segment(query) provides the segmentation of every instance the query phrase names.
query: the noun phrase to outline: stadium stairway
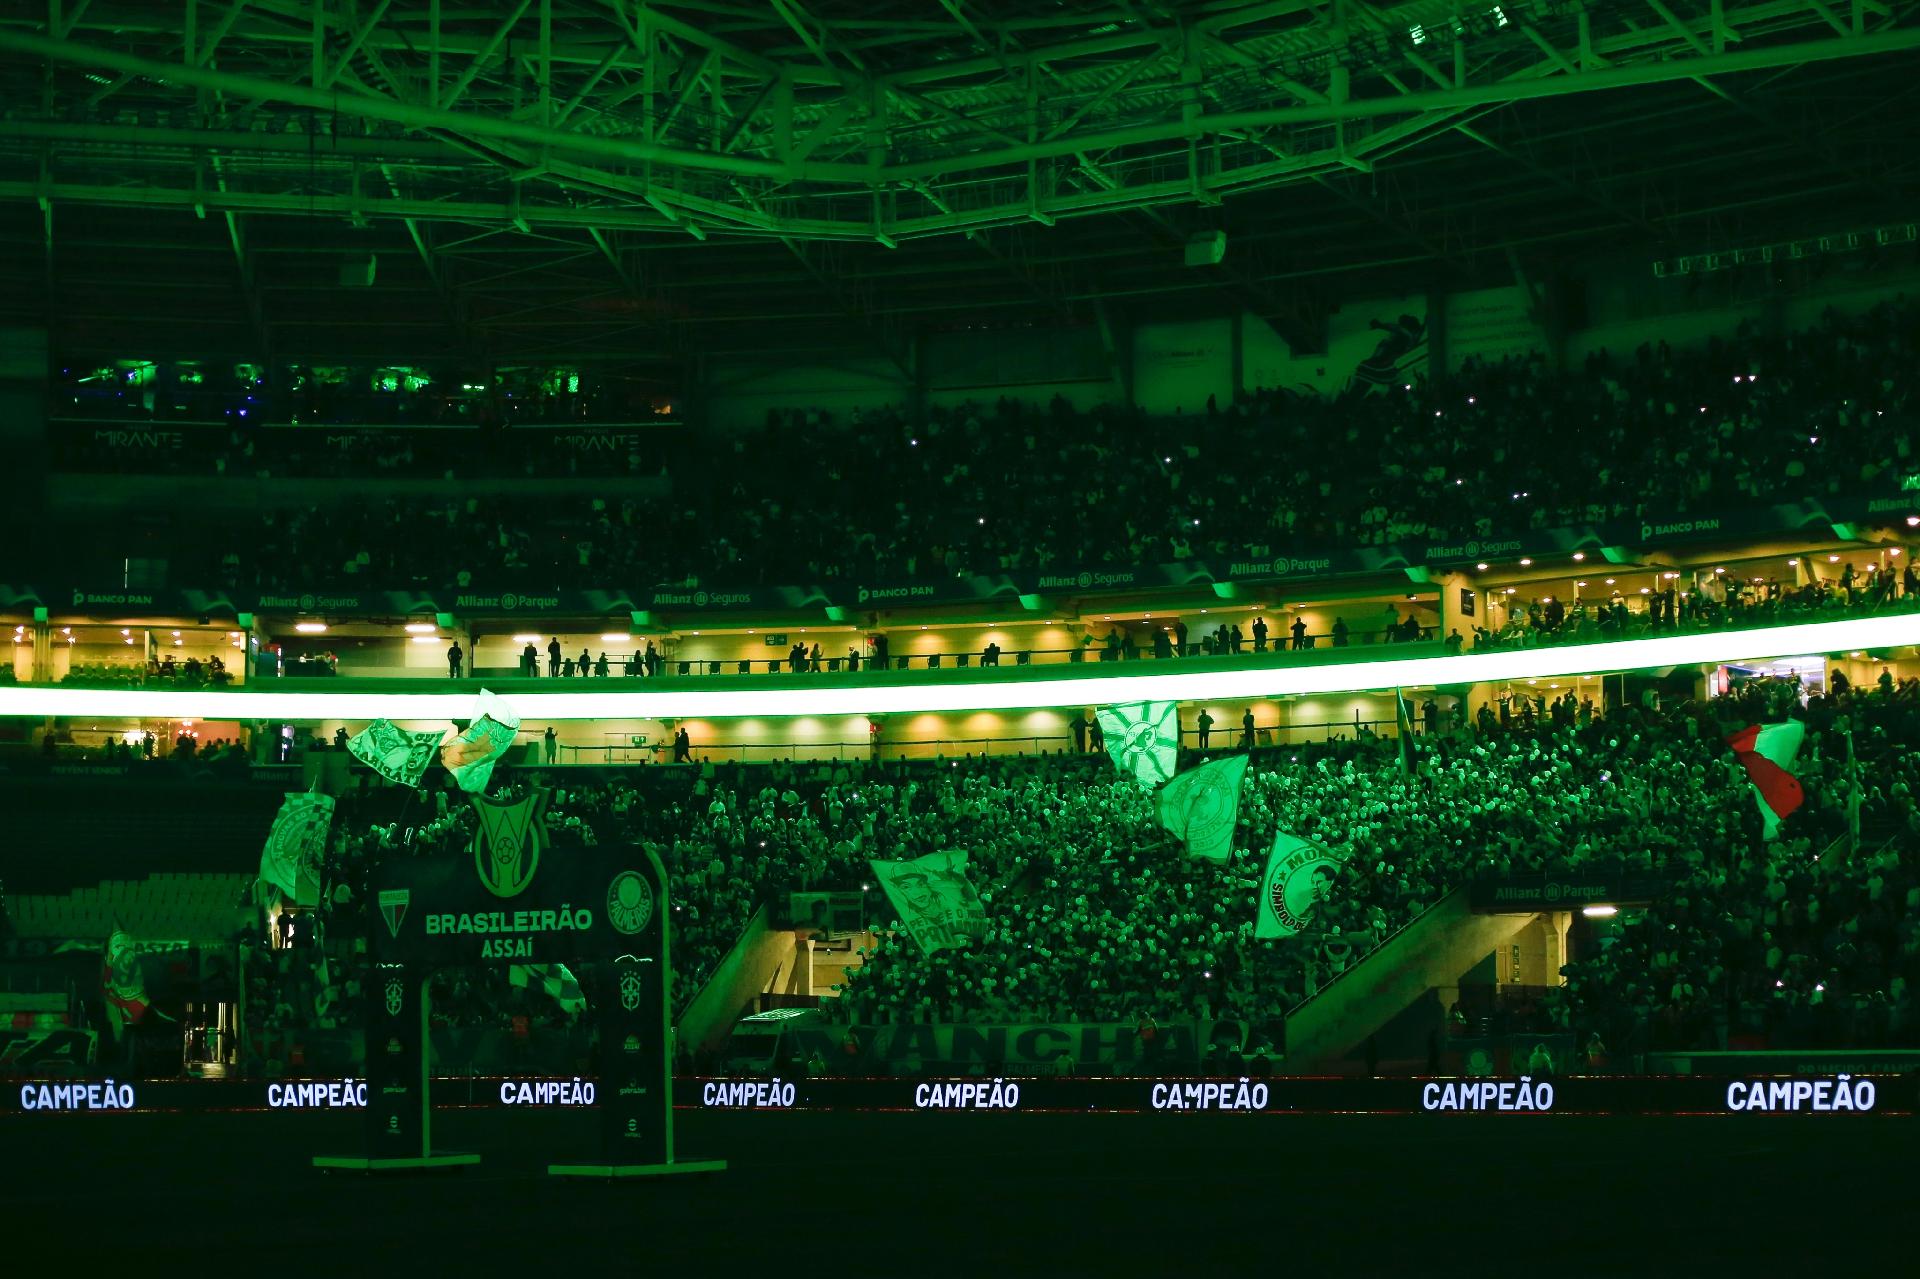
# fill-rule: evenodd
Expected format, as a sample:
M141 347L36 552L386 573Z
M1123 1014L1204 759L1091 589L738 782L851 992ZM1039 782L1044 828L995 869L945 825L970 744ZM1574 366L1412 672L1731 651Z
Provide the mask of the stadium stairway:
M1477 914L1470 909L1468 888L1455 889L1295 1008L1287 1016L1285 1028L1288 1069L1296 1073L1342 1073L1345 1060L1374 1033L1435 988L1458 986L1461 977L1526 928L1537 917L1531 914Z

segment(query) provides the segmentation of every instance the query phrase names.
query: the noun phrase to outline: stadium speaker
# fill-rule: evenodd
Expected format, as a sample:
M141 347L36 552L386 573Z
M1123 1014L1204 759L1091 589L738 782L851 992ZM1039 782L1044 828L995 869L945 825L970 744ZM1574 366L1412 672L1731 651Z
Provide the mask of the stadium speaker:
M373 286L376 276L377 256L370 253L363 256L355 255L347 259L339 268L338 281L340 288L368 288Z
M1226 245L1226 234L1222 231L1209 231L1194 234L1187 239L1184 249L1184 262L1187 267L1218 265L1223 261Z

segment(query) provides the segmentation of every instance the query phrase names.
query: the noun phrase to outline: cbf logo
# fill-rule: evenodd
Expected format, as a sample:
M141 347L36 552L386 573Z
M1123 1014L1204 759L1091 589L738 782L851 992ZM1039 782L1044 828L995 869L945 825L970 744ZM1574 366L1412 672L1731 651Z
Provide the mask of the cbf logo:
M386 1012L389 1017L398 1016L404 1004L404 985L399 979L393 978L386 981L384 990Z
M639 1007L642 997L642 981L639 971L622 971L618 981L618 990L621 1006L630 1013Z
M536 874L546 834L543 818L550 791L536 787L523 799L516 801L493 800L479 793L470 797L480 818L473 845L475 867L482 885L495 897L514 898L526 890Z
M647 926L654 909L654 894L648 882L635 871L627 870L619 873L611 882L607 897L607 913L609 922L617 932L628 935L637 934Z

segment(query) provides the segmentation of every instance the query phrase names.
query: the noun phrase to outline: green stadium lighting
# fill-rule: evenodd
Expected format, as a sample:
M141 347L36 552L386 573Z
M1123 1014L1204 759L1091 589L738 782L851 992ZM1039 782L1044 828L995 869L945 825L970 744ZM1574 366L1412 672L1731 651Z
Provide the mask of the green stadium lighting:
M1920 643L1920 613L1528 650L1384 660L1305 661L1287 656L1227 669L1203 669L1208 663L1153 663L1171 670L1106 675L1099 664L1066 668L1010 668L1007 676L983 681L965 672L881 676L828 684L807 676L728 679L692 688L627 692L514 692L514 702L530 717L563 721L860 715L1032 709L1155 701L1213 701L1561 677L1842 651L1885 649ZM97 689L56 686L0 687L0 717L99 716L299 721L448 720L467 716L472 694L463 692Z

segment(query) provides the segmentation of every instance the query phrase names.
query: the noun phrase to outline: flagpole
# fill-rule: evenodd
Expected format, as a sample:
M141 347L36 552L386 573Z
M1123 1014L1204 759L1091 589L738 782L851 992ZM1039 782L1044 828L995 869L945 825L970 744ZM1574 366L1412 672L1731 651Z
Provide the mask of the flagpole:
M1857 860L1860 849L1860 823L1861 791L1856 760L1853 727L1849 717L1846 732L1848 791L1847 811L1850 860Z

